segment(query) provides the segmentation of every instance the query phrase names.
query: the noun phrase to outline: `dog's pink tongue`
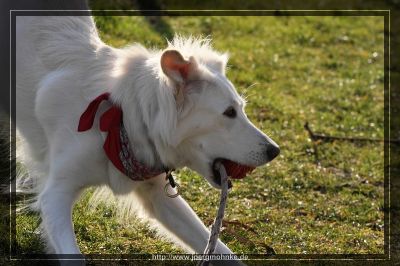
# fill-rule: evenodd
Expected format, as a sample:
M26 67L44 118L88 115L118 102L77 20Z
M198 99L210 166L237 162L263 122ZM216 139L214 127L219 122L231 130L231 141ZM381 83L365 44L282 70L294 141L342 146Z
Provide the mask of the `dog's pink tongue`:
M224 160L222 163L224 166L228 176L229 176L234 179L241 179L245 177L247 173L248 173L255 169L255 167L246 166L237 164L237 163L228 160Z

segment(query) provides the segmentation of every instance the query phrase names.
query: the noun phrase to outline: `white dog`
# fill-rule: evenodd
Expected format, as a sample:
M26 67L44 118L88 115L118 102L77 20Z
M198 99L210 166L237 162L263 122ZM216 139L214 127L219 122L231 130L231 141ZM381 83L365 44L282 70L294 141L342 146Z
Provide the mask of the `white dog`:
M176 169L186 166L204 176L213 187L220 188L220 176L213 171L213 163L221 160L230 178L242 178L252 169L268 162L278 155L279 147L249 121L244 112L244 101L224 74L228 55L217 53L211 49L209 41L176 37L164 51L148 50L138 44L122 49L115 49L100 41L93 19L88 16L65 17L16 17L16 120L18 132L25 141L32 163L29 171L35 174L37 197L33 206L39 211L42 219L42 226L52 253L61 254L79 254L71 217L72 206L82 190L90 186L107 185L117 195L134 192L150 218L155 219L182 242L192 252L203 253L210 232L181 197L168 198L163 191L166 183L166 169ZM219 240L215 253L232 254L231 250Z

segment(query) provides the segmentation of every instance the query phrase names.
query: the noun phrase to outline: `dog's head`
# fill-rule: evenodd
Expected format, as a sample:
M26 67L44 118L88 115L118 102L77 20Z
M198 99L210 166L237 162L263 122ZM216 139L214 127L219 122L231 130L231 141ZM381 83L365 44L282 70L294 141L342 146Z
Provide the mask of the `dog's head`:
M244 112L245 102L240 96L225 75L227 56L219 54L209 49L204 49L202 54L191 53L190 49L183 50L167 49L162 53L160 63L161 69L168 87L173 88L177 110L176 126L173 135L172 145L175 154L176 166L187 166L205 177L212 186L219 188L221 182L218 172L214 170L214 166L217 161L221 161L231 178L243 178L249 171L274 159L280 152L278 145L265 134L254 126Z

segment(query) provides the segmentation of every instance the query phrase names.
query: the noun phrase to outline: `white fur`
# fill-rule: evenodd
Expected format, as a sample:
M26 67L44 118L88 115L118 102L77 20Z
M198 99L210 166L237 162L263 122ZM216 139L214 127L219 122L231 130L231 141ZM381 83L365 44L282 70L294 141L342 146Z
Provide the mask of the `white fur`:
M92 17L17 17L16 67L17 89L16 121L19 134L26 141L25 151L29 151L30 173L34 175L37 198L33 206L40 212L50 248L57 254L79 254L71 219L71 208L81 192L89 186L107 186L117 195L124 196L135 195L135 199L130 198L129 205L141 205L149 217L156 220L186 246L191 251L202 253L206 245L209 232L185 201L180 196L173 199L166 197L163 191L165 175L161 175L146 181L135 182L120 173L106 157L102 148L105 135L98 130L98 118L108 105L102 104L91 130L77 133L78 119L91 100L105 91L109 91L114 102L122 107L124 122L135 156L149 166L164 165L172 168L189 167L205 177L215 187L220 187L214 182L211 166L214 159L221 157L243 164L257 166L269 161L266 151L269 145L276 146L274 142L251 124L244 112L244 102L225 76L227 55L218 53L211 49L209 40L176 37L168 46L167 50L177 50L185 58L191 57L196 63L194 79L186 80L183 86L179 86L164 73L160 65L161 51L150 51L138 44L122 49L116 49L106 45L99 38ZM231 105L237 110L237 118L228 118L222 114ZM220 240L216 249L216 253L232 253ZM182 101L178 101L178 95L183 95Z

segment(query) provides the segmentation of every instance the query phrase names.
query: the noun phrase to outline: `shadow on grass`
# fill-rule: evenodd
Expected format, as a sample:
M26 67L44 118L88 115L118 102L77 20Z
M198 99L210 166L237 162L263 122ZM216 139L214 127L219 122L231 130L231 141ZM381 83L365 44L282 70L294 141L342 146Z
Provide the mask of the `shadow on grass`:
M141 13L152 28L154 30L159 34L164 37L170 40L171 39L173 38L173 31L169 24L166 22L162 16L155 15L151 15L153 12L150 11L158 10L162 10L162 7L158 0L138 0L137 3L139 9Z
M143 16L150 26L155 31L160 35L168 39L172 39L174 34L172 28L165 20L158 11L162 11L166 7L161 4L159 0L120 0L116 2L106 1L96 1L90 0L89 3L90 10L138 10L141 16ZM102 19L106 19L104 26L109 23L112 27L116 22L111 18L113 17L107 19L106 17Z

